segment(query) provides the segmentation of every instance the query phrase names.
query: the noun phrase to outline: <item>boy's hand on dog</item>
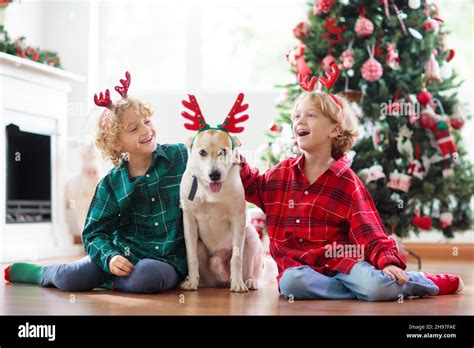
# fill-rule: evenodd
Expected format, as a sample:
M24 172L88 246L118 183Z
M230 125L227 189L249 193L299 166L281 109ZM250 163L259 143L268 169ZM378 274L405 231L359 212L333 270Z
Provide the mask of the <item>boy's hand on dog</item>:
M120 255L116 255L110 260L109 264L109 268L111 273L118 276L128 276L133 270L134 266L129 260L124 257Z
M396 279L398 284L402 285L403 284L407 283L409 280L408 276L405 271L396 266L392 265L388 265L390 266L385 267L382 271L386 274L392 279Z
M240 165L246 163L246 158L242 155L239 153L237 149L234 149L234 163Z

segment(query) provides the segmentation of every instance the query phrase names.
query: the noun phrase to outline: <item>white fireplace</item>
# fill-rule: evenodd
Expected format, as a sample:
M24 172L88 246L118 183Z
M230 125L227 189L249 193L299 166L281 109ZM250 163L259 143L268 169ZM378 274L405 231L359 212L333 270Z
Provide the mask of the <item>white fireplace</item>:
M85 81L82 76L0 52L0 125L2 129L0 133L0 197L0 263L18 260L29 260L67 256L80 253L81 247L73 244L73 236L68 232L65 220L65 182L67 150L67 126L68 96L72 83Z

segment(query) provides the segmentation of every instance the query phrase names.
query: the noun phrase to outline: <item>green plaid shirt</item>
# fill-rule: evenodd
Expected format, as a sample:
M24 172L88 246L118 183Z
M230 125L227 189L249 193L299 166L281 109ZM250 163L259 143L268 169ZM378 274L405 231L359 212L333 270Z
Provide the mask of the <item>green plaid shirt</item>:
M99 183L89 209L83 233L83 243L85 250L99 267L110 274L108 263L112 257L120 254L135 264L141 259L147 258L160 260L171 264L183 278L187 274L186 253L185 248L182 217L182 211L179 204L179 186L187 161L187 150L183 144L176 144L164 145L157 144L157 148L153 154L152 164L145 175L130 179L128 169L127 162L123 161L120 167L112 169Z

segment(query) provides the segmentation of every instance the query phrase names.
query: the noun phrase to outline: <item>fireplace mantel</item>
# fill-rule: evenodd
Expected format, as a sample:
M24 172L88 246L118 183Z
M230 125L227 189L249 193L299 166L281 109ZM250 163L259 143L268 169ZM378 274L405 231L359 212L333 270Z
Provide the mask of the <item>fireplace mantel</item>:
M69 234L65 220L65 183L67 148L68 93L72 90L72 83L84 83L84 77L59 69L0 52L0 125L2 129L0 133L0 198L0 263L18 260L31 260L45 258L61 257L79 253L80 248L73 245L73 236ZM6 155L6 126L12 123L20 127L22 131L51 136L51 222L40 222L6 223L6 216Z

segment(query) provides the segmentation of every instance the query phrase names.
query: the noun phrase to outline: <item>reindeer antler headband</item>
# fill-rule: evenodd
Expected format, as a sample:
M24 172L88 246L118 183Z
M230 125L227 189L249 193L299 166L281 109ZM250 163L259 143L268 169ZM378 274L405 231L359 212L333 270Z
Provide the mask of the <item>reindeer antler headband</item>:
M100 92L98 97L96 93L94 96L94 101L97 106L105 107L110 110L114 108L117 104L112 103L110 97L110 93L109 89L105 89L105 93ZM122 99L126 99L128 97L127 93L130 85L131 79L130 73L127 71L125 74L126 79L120 79L121 86L115 86L115 90L121 95ZM101 127L104 132L107 128L107 122L108 118L104 113Z
M339 75L339 70L337 64L332 63L329 70L325 72L326 77L320 77L318 78L314 76L309 81L309 75L307 75L303 78L301 74L298 74L298 81L301 88L310 93L314 90L317 81L319 81L321 85L321 89L315 91L320 91L322 90L328 93L329 95L339 107L343 107L340 101L332 92L332 87L336 81Z
M242 104L244 99L244 94L240 92L233 106L222 124L220 124L216 127L211 127L206 121L202 113L197 100L194 95L188 94L189 100L182 100L182 105L190 111L194 112L194 116L185 111L181 113L183 117L191 121L193 123L185 123L184 125L186 129L196 131L199 133L205 130L214 130L223 131L227 133L241 133L245 128L237 126L238 124L246 121L250 116L246 114L239 117L235 117L248 109L249 104ZM230 138L232 143L232 149L234 149L234 142L231 136ZM194 138L192 143L194 142Z

